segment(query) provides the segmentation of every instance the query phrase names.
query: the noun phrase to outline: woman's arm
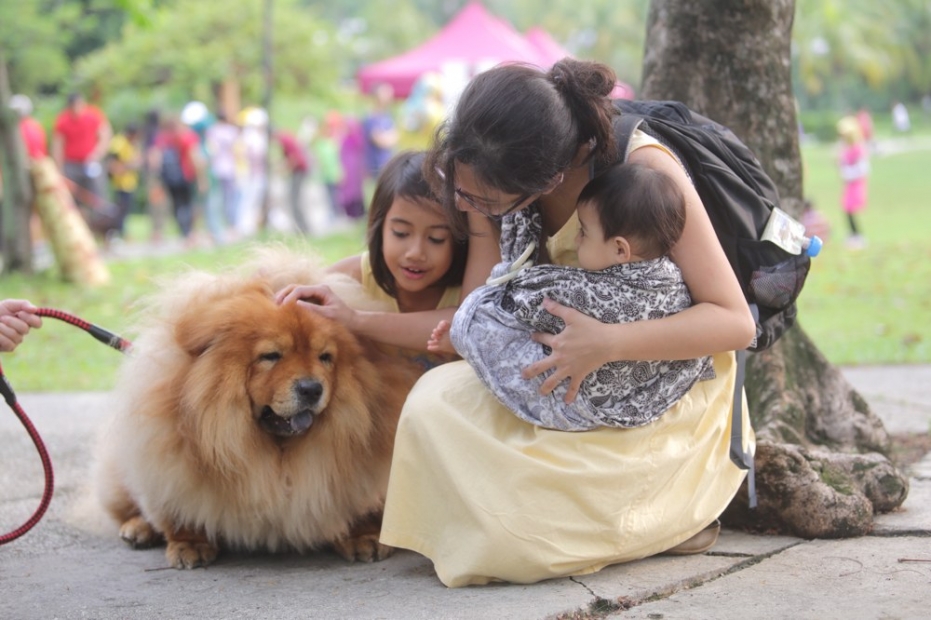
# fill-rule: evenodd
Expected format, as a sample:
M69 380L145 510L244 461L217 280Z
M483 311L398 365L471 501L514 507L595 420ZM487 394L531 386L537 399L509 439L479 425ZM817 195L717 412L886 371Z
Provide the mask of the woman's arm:
M672 257L681 270L694 304L684 311L661 319L620 324L603 324L577 311L548 301L545 309L566 321L566 328L558 335L536 333L533 339L552 348L552 355L526 368L523 376L533 377L553 367L554 373L542 384L541 391L547 394L565 379L571 380L566 397L567 403L574 399L581 383L588 374L609 361L629 360L690 359L719 352L747 348L755 335L755 325L737 279L721 247L701 200L681 166L661 148L645 147L633 152L628 160L658 169L670 175L680 187L686 198L686 224L682 236L672 252Z
M470 293L478 287L484 284L492 269L501 259L499 244L499 232L490 220L480 213L470 210L467 214L470 233L468 253L465 272L461 290L460 302Z

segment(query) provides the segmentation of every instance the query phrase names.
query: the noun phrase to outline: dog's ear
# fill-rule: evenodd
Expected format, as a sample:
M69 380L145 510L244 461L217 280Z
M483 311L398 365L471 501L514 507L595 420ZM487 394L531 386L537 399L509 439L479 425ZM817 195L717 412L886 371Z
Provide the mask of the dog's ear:
M272 304L270 288L261 284L257 284L247 289L236 291L221 297L212 297L186 307L175 323L175 338L180 347L193 357L201 356L227 334L243 323L250 321L249 310L260 304Z
M215 300L214 304L203 304L196 308L189 307L175 323L175 338L180 347L192 357L199 357L217 341L229 330L229 304L224 300Z

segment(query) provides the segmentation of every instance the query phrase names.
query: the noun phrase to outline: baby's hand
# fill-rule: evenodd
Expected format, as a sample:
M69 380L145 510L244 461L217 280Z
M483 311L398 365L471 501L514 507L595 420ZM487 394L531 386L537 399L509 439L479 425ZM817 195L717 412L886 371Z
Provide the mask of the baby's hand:
M455 354L457 353L452 344L449 334L451 326L449 321L443 319L433 330L431 336L427 343L427 350L433 353L442 353Z

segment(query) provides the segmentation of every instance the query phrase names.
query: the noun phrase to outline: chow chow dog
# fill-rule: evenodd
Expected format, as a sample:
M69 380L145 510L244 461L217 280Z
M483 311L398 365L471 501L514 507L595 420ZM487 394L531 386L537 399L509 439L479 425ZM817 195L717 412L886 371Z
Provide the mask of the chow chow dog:
M138 549L166 542L168 563L180 569L210 564L223 546L248 551L308 550L329 547L348 560L375 561L392 553L377 541L396 426L404 398L422 371L414 362L384 353L340 324L293 304L277 306L272 294L287 284L325 282L351 305L366 308L359 284L342 276L327 276L310 261L280 252L261 255L241 269L220 275L192 272L165 284L148 305L148 312L118 377L111 423L101 437L95 475L98 498L120 527L120 538Z

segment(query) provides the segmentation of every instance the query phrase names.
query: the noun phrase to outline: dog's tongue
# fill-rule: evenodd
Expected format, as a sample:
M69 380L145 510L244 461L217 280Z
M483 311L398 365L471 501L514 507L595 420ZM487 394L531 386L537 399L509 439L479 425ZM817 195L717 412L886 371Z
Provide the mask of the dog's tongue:
M314 420L314 416L308 411L302 411L302 412L290 418L290 426L292 430L292 434L299 434L304 432L310 428Z
M260 421L261 426L265 431L275 435L285 437L297 435L302 433L309 429L313 423L313 414L309 411L303 411L289 418L285 418L277 415L270 409L266 409L262 414Z

